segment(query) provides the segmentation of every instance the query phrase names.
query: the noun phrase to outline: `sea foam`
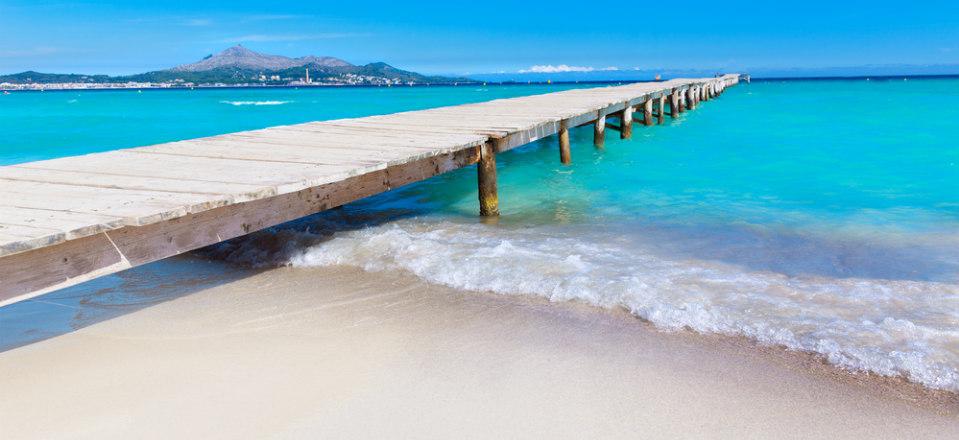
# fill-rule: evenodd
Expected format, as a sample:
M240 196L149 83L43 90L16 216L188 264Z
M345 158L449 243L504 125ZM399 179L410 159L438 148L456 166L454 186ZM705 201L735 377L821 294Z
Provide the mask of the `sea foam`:
M622 308L666 331L689 329L697 332L744 336L761 343L817 353L831 363L849 370L903 377L932 388L959 391L959 285L943 282L806 275L793 276L710 260L665 256L654 248L613 233L591 233L554 227L513 229L441 221L408 219L369 228L335 233L332 237L288 230L276 232L263 240L250 240L232 245L229 258L266 265L318 266L351 265L370 271L407 270L423 280L465 290L541 296L553 301L578 301L605 308Z

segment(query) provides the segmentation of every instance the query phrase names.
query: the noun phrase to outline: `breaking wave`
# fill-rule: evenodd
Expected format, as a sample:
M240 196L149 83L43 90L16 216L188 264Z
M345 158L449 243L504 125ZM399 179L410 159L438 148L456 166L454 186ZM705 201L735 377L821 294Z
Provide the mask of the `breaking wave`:
M959 285L952 282L836 276L812 273L790 275L753 265L664 254L658 247L629 235L545 226L517 229L429 220L405 219L396 222L332 235L282 230L226 246L227 259L258 265L290 265L298 267L348 265L371 271L407 271L426 281L465 290L540 296L553 301L578 301L605 308L622 308L662 329L744 336L760 343L817 353L833 364L849 370L903 377L932 388L959 391ZM848 257L841 255L823 255L824 260Z

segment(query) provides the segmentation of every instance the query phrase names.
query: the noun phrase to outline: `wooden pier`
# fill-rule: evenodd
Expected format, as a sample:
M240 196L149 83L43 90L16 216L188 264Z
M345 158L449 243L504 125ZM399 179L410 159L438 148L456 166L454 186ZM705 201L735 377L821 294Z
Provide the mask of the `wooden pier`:
M740 75L727 75L715 78L683 79L584 89L377 116L289 125L170 143L0 167L0 305L16 302L81 282L237 237L473 164L477 164L480 215L499 215L495 155L557 133L561 163L572 164L568 130L592 123L596 147L603 148L607 125L612 118L624 139L631 136L634 120L646 125L661 124L667 111L674 118L738 83Z

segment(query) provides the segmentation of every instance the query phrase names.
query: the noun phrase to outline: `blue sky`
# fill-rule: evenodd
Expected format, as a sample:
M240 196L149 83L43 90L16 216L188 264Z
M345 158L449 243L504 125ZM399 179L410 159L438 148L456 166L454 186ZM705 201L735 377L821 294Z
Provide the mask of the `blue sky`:
M122 1L71 2L0 0L0 74L28 70L87 73L136 73L191 62L239 42L254 50L293 56L311 54L336 56L354 63L381 61L422 73L467 74L548 70L565 65L572 69L670 69L701 68L717 70L808 68L878 64L959 64L959 1L864 2L807 0L790 4L747 2L695 2L599 2L565 1L412 3L393 0L287 2L272 7L269 1L210 1L200 2Z

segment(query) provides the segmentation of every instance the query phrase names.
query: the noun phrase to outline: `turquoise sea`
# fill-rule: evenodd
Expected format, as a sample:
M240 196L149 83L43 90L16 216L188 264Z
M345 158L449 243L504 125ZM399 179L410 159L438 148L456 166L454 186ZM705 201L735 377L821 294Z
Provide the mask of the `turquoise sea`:
M604 150L593 148L591 127L573 130L573 166L560 166L555 136L498 156L502 218L496 224L478 221L474 169L464 169L202 251L195 256L164 261L0 309L3 330L0 349L17 346L247 273L250 267L352 265L375 271L407 271L431 282L468 290L543 296L556 301L574 300L608 308L623 308L661 328L745 336L758 342L813 352L842 368L907 378L930 387L959 391L959 130L958 79L893 79L758 81L733 87L721 97L658 127L635 127L633 140L621 141L611 131ZM86 153L290 123L387 113L598 85L303 89L246 89L14 93L0 96L0 165Z

